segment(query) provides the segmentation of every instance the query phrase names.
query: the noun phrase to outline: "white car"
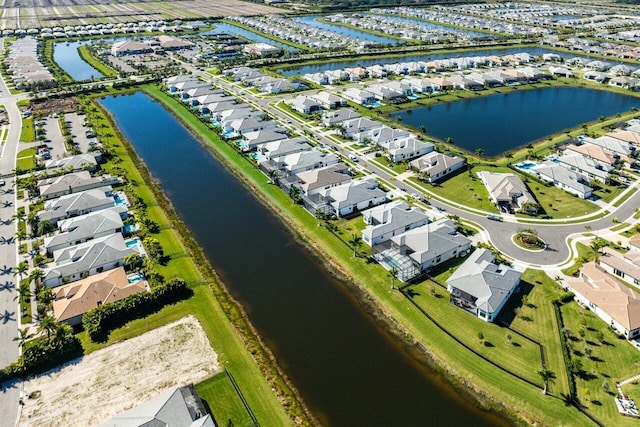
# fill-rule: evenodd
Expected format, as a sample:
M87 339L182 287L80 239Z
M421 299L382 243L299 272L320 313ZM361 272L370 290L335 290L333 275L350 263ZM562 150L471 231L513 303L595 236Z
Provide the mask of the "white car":
M6 181L3 179L1 180L0 181L0 186L4 186L6 185Z

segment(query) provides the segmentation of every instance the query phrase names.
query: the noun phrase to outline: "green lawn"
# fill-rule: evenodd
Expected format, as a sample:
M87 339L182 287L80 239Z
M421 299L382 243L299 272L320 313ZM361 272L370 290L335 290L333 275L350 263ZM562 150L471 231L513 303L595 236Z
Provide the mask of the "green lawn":
M580 401L590 413L594 415L606 425L637 425L637 421L619 415L614 402L615 383L633 376L640 374L640 352L631 345L627 340L618 338L616 334L599 318L592 312L574 302L562 305L561 310L565 325L571 332L569 340L572 349L572 357L581 360L585 371L576 377L576 389ZM604 392L603 385L606 381L611 392ZM592 350L592 354L589 358L585 352L586 347ZM598 336L600 332L605 338L601 341Z
M233 386L231 381L226 373L222 372L201 383L197 384L196 388L200 397L207 402L210 407L215 409L215 417L220 426L226 426L231 425L239 427L253 427L254 425L248 412L244 406L240 397ZM244 390L240 391L244 394Z
M588 246L581 243L577 243L576 246L578 252L575 256L575 261L573 265L562 270L564 274L571 276L577 275L577 273L584 263L591 261L595 258L595 254L593 250Z
M34 157L36 152L36 148L29 148L19 151L16 157L17 158L16 163L16 168L23 171L28 171L32 170L36 168L36 162Z
M22 123L20 139L21 142L33 142L35 139L35 133L33 124L33 120L30 116L29 118L23 118Z
M301 231L301 239L319 250L326 257L334 261L338 270L357 280L345 282L352 293L372 296L382 310L401 325L403 337L410 336L424 346L436 361L447 366L448 372L453 373L455 383L472 384L483 391L484 396L491 396L490 403L483 398L488 407L496 408L496 401L509 407L508 412L523 414L525 422L540 424L589 425L590 421L571 406L566 406L561 399L541 395L541 380L533 386L497 368L476 355L440 329L399 292L390 290L390 281L387 270L363 257L353 257L353 249L330 232L300 206L292 205L290 198L276 186L268 184L268 178L227 144L222 143L210 130L179 102L161 93L157 86L147 86L146 90L174 111L176 115L201 136L221 160L241 174L247 184L286 221ZM557 292L557 286L543 273L534 273L530 300L537 308L527 307L523 314L533 320L514 320L511 325L541 342L545 346L549 367L560 377L561 373L557 329L548 328L550 304L546 299ZM472 330L477 335L477 320L463 312L455 312L462 323L446 322L451 328ZM506 333L494 331L494 325L479 325L488 328L495 343L506 340ZM528 367L517 367L519 371L534 379L539 365ZM561 377L552 387L554 396L559 396L565 388ZM344 223L345 227L356 230L358 218ZM437 301L444 313L453 308ZM445 290L438 290L446 301ZM512 335L512 340L519 342L523 340ZM421 297L435 299L429 293ZM457 190L451 185L451 192ZM235 376L236 369L231 369Z

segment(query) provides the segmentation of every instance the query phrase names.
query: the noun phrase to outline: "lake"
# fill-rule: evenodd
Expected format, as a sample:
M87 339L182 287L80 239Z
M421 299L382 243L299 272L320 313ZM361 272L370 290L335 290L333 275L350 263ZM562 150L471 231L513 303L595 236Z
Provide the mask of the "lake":
M291 52L296 52L300 50L289 45L275 41L245 29L226 23L216 23L214 29L200 35L205 36L208 34L216 34L225 33L234 35L248 40L252 42L269 44Z
M319 260L297 243L292 235L275 215L261 204L245 186L204 148L168 111L144 94L137 93L127 96L109 97L100 101L112 114L117 124L168 196L179 215L190 229L230 292L245 308L252 322L273 352L282 368L323 425L340 426L414 426L432 423L441 426L473 425L477 426L506 425L503 419L478 409L460 397L456 391L437 374L418 365L412 356L365 311L343 283L335 279Z
M438 104L404 111L393 116L400 116L402 123L417 128L424 125L427 134L442 139L451 138L456 146L472 152L481 147L485 156L493 157L549 135L597 119L601 116L610 116L628 111L633 107L640 108L640 98L596 89L572 87L550 87L527 90L519 90L505 94L497 94Z
M74 41L72 42L66 42L54 43L53 52L53 59L60 67L76 81L80 81L101 78L105 76L102 73L82 59L79 54L78 49L80 46L91 43L90 41Z

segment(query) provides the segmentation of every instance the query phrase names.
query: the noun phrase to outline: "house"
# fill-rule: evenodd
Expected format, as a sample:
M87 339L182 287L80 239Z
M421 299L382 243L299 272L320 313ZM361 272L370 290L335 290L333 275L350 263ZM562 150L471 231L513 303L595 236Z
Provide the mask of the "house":
M50 160L45 163L45 169L60 169L76 171L84 170L92 172L96 169L97 165L96 157L92 154L86 153L63 158Z
M634 154L635 150L635 146L634 146L628 142L606 135L597 138L583 137L583 142L597 146L598 146L613 153L622 161L629 161L628 157Z
M336 95L329 92L323 91L314 95L310 95L310 97L317 101L323 109L329 109L331 110L340 108L345 106L348 104L343 99Z
M564 147L563 155L568 155L579 154L609 167L613 167L617 161L615 154L606 148L597 145L586 143L580 144L582 145L570 144Z
M390 238L389 240L376 245L372 249L374 259L389 269L396 268L398 279L405 281L409 280L422 272L427 272L439 264L468 252L471 246L471 241L457 232L455 224L451 219L446 218L434 222L425 224L408 230Z
M435 151L433 151L410 162L411 169L412 168L425 176L427 181L431 183L435 182L456 171L462 168L465 163L465 159L456 156L452 157Z
M503 204L521 209L527 204L531 203L534 205L527 206L527 210L537 211L537 203L525 185L517 175L510 173L495 173L486 171L482 171L477 174L487 189L491 200L498 206Z
M355 88L349 88L342 92L340 96L348 100L360 105L366 106L375 104L376 98L374 94L368 91Z
M574 294L575 300L591 310L615 331L629 339L637 337L640 333L640 294L619 282L607 273L603 267L593 262L589 262L581 268L579 278L567 280L567 285Z
M350 182L352 178L348 171L348 167L342 163L338 163L332 165L307 171L300 172L295 175L299 181L295 185L300 188L301 193L307 197L325 190Z
M51 255L57 250L67 247L83 243L89 240L123 232L122 210L118 207L114 207L63 220L59 222L60 233L55 235L44 238L44 246L48 254Z
M571 170L551 161L547 161L532 168L530 172L534 174L544 181L551 182L556 186L568 192L584 199L590 198L594 189L589 186L589 181L588 177L580 173Z
M241 137L244 133L253 132L270 129L274 129L278 127L277 123L273 120L269 119L265 120L261 117L250 117L248 118L238 119L231 122L227 125L225 125L225 132L232 132Z
M351 181L345 184L330 188L317 193L324 197L327 202L336 216L341 217L378 205L387 201L386 193L378 187L377 181L373 179L365 179Z
M303 114L311 114L317 112L321 112L322 108L321 104L314 98L309 96L303 95L299 95L290 102L291 108Z
M244 152L255 150L257 146L270 142L287 139L288 136L285 130L281 128L273 128L269 129L259 130L251 132L247 132L242 135L242 140L238 143Z
M606 183L609 181L610 172L614 170L613 166L603 163L581 154L572 154L568 153L558 157L558 164L573 171L575 171L585 175L591 180L597 180Z
M265 43L253 43L244 45L242 50L245 54L252 55L256 55L261 57L270 56L277 56L282 53L282 49L272 45Z
M161 48L165 50L178 50L190 48L193 44L190 42L176 37L165 35L161 35L157 38Z
M350 139L361 140L361 136L365 137L375 129L379 129L383 127L383 124L365 117L360 117L341 122L341 133L344 138Z
M588 71L583 74L583 78L589 80L594 81L599 83L603 83L610 78L609 77L606 73L605 73L593 70L589 70L591 71Z
M410 208L406 202L400 200L368 209L362 212L363 219L367 226L362 232L362 238L364 242L370 246L377 245L384 242L397 235L405 232L409 230L429 223L429 217L422 210L415 208Z
M119 414L97 427L131 427L135 426L160 427L216 427L216 423L197 393L193 385L173 389Z
M277 160L281 164L281 168L287 171L288 175L294 175L304 171L307 171L332 165L338 163L338 157L332 153L324 153L313 148L312 150L304 151L286 155Z
M575 76L574 75L573 72L569 69L565 67L558 67L551 66L548 70L552 76L563 77L571 78Z
M342 110L327 112L323 115L322 122L325 127L330 127L335 126L349 120L360 118L362 116L354 110L348 109Z
M617 129L609 133L608 132L608 136L619 140L624 141L629 144L637 147L640 146L640 134L626 130Z
M43 210L37 213L40 222L49 221L52 225L56 226L59 221L66 218L70 218L105 209L111 208L115 206L115 201L111 194L113 188L109 186L104 188L95 189L63 196L59 198L51 200L45 202ZM127 208L123 206L119 208L126 212Z
M307 141L305 137L280 139L262 144L257 147L257 152L266 160L276 159L287 155L310 150L313 148Z
M447 280L447 288L450 293L450 300L453 304L466 310L487 322L494 322L502 309L512 294L518 287L521 277L520 272L506 265L496 265L494 255L488 249L476 249L465 261Z
M607 247L602 247L602 256L600 257L599 264L605 271L618 277L619 277L626 282L640 289L640 252L631 250L624 254Z
M79 280L79 279L124 265L124 259L127 255L134 254L143 255L144 251L139 241L135 239L125 242L122 234L116 233L53 252L54 262L50 263L43 271L44 275L43 282L45 286L56 287L67 282Z
M432 83L425 79L417 78L407 78L402 80L402 82L410 86L414 93L432 93L437 91L436 86Z
M41 196L44 200L48 200L60 197L69 194L111 185L121 184L121 180L117 177L113 177L109 175L105 175L92 177L88 171L83 170L56 177L39 180L37 185Z
M54 317L57 322L64 322L74 327L81 324L83 314L100 305L119 301L131 295L148 291L149 287L145 280L129 280L123 266L118 268L93 275L53 289L53 307Z
M640 252L640 234L636 234L630 238L629 241L629 248L631 251L635 251Z
M434 145L429 142L423 142L413 138L406 138L390 142L387 149L389 159L396 163L418 157L431 152L434 150Z

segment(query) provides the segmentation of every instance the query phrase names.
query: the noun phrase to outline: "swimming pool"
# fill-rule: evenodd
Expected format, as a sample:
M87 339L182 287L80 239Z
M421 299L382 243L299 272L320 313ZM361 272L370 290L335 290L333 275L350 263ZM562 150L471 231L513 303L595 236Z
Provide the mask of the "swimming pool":
M535 162L521 162L514 165L516 167L523 170L529 170L537 166L537 163Z

